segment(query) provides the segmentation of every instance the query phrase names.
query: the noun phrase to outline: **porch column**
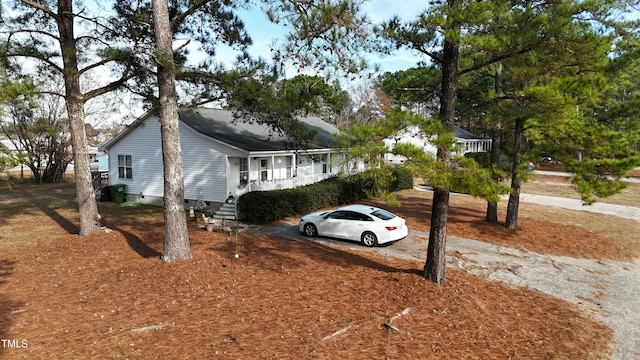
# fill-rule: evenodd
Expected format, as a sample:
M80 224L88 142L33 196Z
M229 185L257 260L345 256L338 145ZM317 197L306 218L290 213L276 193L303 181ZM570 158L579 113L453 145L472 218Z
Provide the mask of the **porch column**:
M255 190L252 188L251 177L251 157L249 154L247 157L247 185L251 191Z
M271 171L271 180L275 180L275 156L273 155L271 155L271 163L270 167Z
M291 157L292 163L291 161L292 167L292 172L291 176L294 178L293 183L295 187L297 187L299 183L298 182L298 167L296 154L295 152L290 155Z

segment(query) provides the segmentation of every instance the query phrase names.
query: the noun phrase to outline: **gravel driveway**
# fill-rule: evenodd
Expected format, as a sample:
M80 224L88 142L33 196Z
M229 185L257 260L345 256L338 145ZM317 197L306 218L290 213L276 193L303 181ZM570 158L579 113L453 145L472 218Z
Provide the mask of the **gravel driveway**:
M484 276L488 279L537 290L583 306L594 313L602 322L613 330L614 338L612 360L640 359L640 260L631 263L597 260L580 259L529 252L464 238L450 236L447 240L448 260L449 266L464 270L470 273ZM374 251L384 256L406 259L425 261L427 243L417 243L414 239L428 239L428 233L411 231L408 238L387 246L370 249L358 244L317 237L313 240L330 246L345 247L360 251ZM284 223L280 226L259 227L255 230L283 238L298 240L310 239L298 233L297 224ZM574 208L578 210L594 211L578 204L568 203L564 199L544 197L544 205ZM628 207L629 213L623 217L634 218L640 213L640 209ZM604 213L621 212L621 208L617 206L612 210L601 204ZM528 198L528 202L536 199Z

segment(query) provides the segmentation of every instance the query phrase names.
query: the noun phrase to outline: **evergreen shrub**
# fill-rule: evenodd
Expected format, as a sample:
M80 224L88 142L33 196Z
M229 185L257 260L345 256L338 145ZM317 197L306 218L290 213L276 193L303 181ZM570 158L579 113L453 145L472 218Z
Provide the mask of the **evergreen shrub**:
M363 173L347 177L333 177L320 182L299 188L268 191L256 191L244 194L238 200L238 209L239 217L247 222L263 223L278 220L290 216L309 213L324 208L357 202L362 199L366 198L362 182L364 178ZM393 180L389 191L396 191L413 187L413 176L410 170L401 167L393 168Z

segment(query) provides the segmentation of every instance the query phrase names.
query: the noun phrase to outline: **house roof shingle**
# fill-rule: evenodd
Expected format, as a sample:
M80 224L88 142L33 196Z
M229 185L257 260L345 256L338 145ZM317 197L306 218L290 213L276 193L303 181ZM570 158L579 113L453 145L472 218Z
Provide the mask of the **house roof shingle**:
M291 150L291 146L283 135L266 125L253 121L245 121L235 118L231 110L203 108L180 110L179 115L181 122L198 132L206 136L231 146L250 152L269 151ZM296 118L308 129L317 131L314 141L308 144L308 148L331 148L331 135L340 132L337 128L317 117L308 116ZM107 149L120 140L137 124L149 118L151 114L147 113L113 138L102 145L101 149Z
M180 117L181 121L199 133L240 149L251 151L275 151L292 149L287 143L287 138L267 125L235 118L233 112L228 110L200 108L189 111L180 111ZM331 134L337 133L338 129L316 117L299 117L298 120L308 129L318 131L311 146L313 148L329 148L331 144Z
M474 134L468 131L458 127L457 126L454 130L453 134L456 138L470 140L478 140L487 139L487 137Z

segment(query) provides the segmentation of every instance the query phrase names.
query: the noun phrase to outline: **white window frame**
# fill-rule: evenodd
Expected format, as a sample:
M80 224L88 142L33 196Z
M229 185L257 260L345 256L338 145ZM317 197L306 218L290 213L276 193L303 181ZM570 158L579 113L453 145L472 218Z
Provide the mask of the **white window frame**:
M132 155L118 154L118 179L131 179L133 178L132 174L133 170L132 159Z

